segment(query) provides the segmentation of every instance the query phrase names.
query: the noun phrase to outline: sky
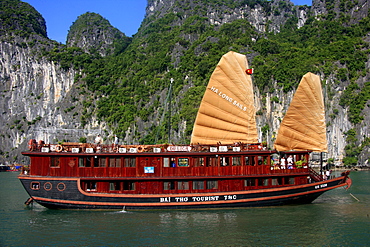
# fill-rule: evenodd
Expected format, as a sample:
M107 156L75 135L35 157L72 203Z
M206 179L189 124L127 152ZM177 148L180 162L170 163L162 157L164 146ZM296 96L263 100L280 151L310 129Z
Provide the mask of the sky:
M110 22L112 26L118 29L126 35L130 37L136 34L145 16L147 0L21 0L30 4L42 15L46 22L48 37L61 43L65 44L67 35L70 27L77 19L81 15L87 12L93 12L99 14ZM296 5L312 5L312 0L289 0Z

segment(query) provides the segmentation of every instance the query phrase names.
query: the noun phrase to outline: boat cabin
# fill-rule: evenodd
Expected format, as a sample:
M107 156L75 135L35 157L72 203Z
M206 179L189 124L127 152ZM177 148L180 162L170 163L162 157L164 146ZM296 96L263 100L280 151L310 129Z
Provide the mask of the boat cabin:
M309 152L290 152L289 156L293 158L294 162L291 167L282 167L277 153L253 146L237 148L230 146L158 146L154 147L138 146L91 145L88 147L83 144L67 144L60 145L43 144L22 154L29 156L31 160L29 175L45 177L79 179L81 189L86 192L140 194L162 194L225 191L237 191L297 185L307 183L307 177L311 175L307 163ZM39 187L34 185L35 190Z

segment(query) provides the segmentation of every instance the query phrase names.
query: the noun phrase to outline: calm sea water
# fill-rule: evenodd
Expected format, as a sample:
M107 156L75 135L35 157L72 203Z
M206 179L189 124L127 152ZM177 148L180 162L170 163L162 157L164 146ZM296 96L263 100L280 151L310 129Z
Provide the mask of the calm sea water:
M305 205L258 208L210 210L156 210L124 212L120 211L49 210L35 203L32 207L25 207L24 203L28 197L17 178L18 173L12 172L6 172L0 173L0 246L370 246L370 171L360 171L350 173L354 185L348 190L341 188L325 193L311 204Z

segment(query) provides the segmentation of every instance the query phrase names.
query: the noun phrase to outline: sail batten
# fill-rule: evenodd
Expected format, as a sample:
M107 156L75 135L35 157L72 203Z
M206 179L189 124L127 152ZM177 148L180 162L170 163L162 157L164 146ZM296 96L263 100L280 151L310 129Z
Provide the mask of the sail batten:
M242 142L249 143L256 143L258 139L255 118L255 113L253 89L251 78L252 77L245 72L248 67L248 63L245 55L233 52L228 52L220 60L211 76L200 106L193 130L191 143L209 144Z
M205 115L201 117L205 119L205 121L199 121L198 124L200 126L205 126L211 129L226 130L224 131L230 130L230 128L224 127L221 126L226 126L231 122L229 122L224 121L225 123L224 125L215 126L211 124L209 124L209 121L213 120L215 118L210 117L206 115ZM234 124L236 125L233 132L242 133L246 132L244 131L239 131L244 129L240 128L241 127L245 126L244 125L240 125ZM220 119L220 121L222 121L224 120Z
M223 119L215 117L211 117L209 116L206 115L202 116L204 119L203 121L199 121L198 124L198 125L203 126L209 126L210 128L219 129L230 130L230 127L227 127L228 124L233 124L236 126L234 127L240 129L245 126L244 125L233 122L227 121ZM222 125L220 126L226 126L224 127L219 127L214 125L217 125L222 122ZM207 121L215 121L214 123L210 123ZM244 132L242 131L236 131L242 133Z
M246 125L248 120L239 115L235 115L235 119L231 119L227 117L229 112L226 111L222 109L215 107L211 104L207 102L203 102L207 111L205 112L201 111L200 110L198 114L200 115L204 115L206 117L211 117L215 119L216 120L222 120L229 123L233 123L236 125L244 126ZM202 121L202 119L199 119L199 121ZM224 114L220 114L220 112L222 113Z
M277 138L274 144L275 149L279 151L300 150L309 150L321 152L327 152L326 128L325 119L325 112L320 77L311 73L307 73L303 77L299 85L286 114L283 119L278 132Z

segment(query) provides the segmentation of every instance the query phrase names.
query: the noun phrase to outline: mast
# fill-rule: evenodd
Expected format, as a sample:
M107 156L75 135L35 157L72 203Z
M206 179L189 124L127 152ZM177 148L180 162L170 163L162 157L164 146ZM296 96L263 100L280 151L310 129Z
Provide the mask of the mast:
M173 78L170 79L169 96L169 109L168 126L168 142L170 145L171 141L171 107L172 91L172 84L174 80Z
M324 176L323 175L323 152L320 152L320 175L323 179Z

